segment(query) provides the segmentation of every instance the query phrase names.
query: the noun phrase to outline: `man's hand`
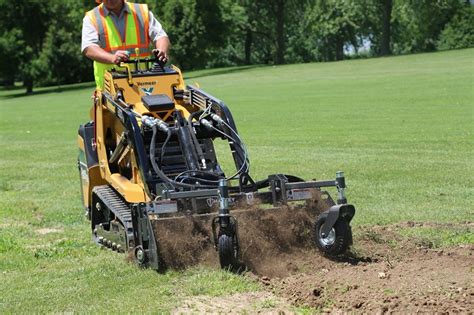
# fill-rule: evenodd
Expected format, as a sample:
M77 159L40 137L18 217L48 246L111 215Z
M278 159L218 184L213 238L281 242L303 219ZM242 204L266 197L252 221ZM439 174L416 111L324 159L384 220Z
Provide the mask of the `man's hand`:
M129 56L128 52L123 50L120 50L113 54L111 59L111 63L119 65L122 62L124 62L129 60Z
M167 53L164 50L154 49L153 48L152 52L158 60L164 63L168 62L168 57Z

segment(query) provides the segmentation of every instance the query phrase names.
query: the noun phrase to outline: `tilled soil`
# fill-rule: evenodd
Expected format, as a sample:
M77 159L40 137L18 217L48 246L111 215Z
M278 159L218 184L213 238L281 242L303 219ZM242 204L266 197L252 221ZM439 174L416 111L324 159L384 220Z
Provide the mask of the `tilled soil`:
M242 266L250 270L242 275L249 276L261 282L266 289L266 293L213 298L207 297L198 297L185 301L189 307L183 306L178 312L194 311L201 312L251 313L262 312L291 313L295 306L308 306L330 313L351 312L374 313L394 312L403 313L426 312L456 312L471 313L474 308L474 245L466 245L444 249L431 249L422 247L423 243L400 235L398 230L413 227L414 222L388 226L358 227L354 229L354 246L347 255L330 259L321 255L311 244L311 233L313 213L302 208L289 211L283 209L279 212L247 212L240 215L239 220L246 223L240 226ZM206 226L210 226L210 220L195 221L187 219L161 229L160 241L168 251L167 266L173 268L184 268L191 265L204 264L218 268L217 255L212 245L212 234ZM174 229L180 229L180 235L194 235L190 238L172 238ZM474 231L474 223L466 223L455 226Z
M396 230L401 226L373 227L360 230L354 242L361 251L334 262L312 252L305 257L299 256L291 264L297 271L280 277L260 276L259 279L267 288L295 305L315 307L325 312L394 312L403 313L426 312L458 312L471 313L474 309L474 245L466 245L448 249L436 250L417 247L415 243L399 236Z

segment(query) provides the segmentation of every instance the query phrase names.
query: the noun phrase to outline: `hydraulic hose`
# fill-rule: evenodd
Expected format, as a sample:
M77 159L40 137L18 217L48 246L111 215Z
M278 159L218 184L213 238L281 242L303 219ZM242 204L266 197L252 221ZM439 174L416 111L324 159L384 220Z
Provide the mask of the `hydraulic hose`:
M199 186L205 188L214 188L214 186L203 185L199 184L195 185L187 184L175 181L166 176L166 174L161 170L156 162L155 152L156 146L155 142L156 144L157 127L155 124L152 128L153 133L150 145L150 158L152 166L152 167L156 173L163 181L172 185L172 186L176 186L188 188L193 188L193 189L197 186ZM168 137L171 133L171 131L168 131Z

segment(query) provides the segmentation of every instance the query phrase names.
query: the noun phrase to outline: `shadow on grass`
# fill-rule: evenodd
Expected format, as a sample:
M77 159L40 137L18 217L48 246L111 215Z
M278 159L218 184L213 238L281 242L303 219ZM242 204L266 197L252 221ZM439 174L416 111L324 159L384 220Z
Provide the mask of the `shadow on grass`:
M31 93L26 93L24 87L17 87L6 89L0 90L0 99L12 99L16 98L36 96L44 94L53 93L59 93L78 90L88 88L95 89L95 82L87 82L85 83L73 84L69 85L39 88Z

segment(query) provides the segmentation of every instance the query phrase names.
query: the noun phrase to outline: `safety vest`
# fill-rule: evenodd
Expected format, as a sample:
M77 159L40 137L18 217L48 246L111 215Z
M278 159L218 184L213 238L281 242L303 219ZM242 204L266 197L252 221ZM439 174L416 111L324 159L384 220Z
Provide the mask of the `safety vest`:
M99 46L106 51L113 54L120 50L125 50L129 52L131 60L138 57L146 57L150 56L149 26L149 19L148 6L143 4L124 2L124 5L128 6L130 13L124 13L125 23L125 31L122 35L117 28L110 15L106 16L103 5L101 4L92 10L86 13L89 17L96 29L99 35ZM105 64L94 61L94 75L97 88L102 90L104 85L104 75L105 71L110 70L116 67L115 65ZM137 56L135 50L137 47L139 50L139 55Z

